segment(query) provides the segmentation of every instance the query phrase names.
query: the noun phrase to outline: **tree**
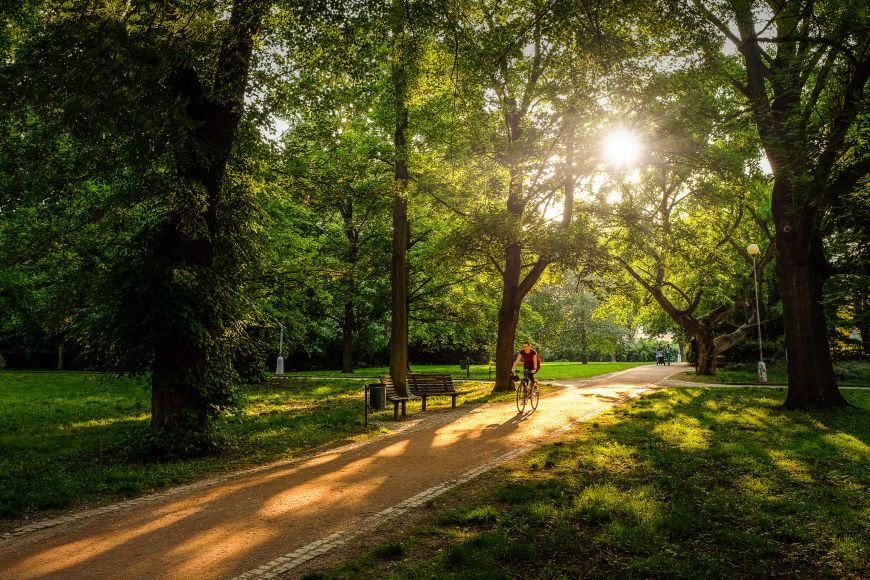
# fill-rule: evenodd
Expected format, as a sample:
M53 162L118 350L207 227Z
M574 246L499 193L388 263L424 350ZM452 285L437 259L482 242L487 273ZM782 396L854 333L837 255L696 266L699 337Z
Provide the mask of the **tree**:
M408 142L408 61L412 53L410 45L411 40L408 29L408 4L403 0L393 0L390 12L392 31L391 62L395 113L394 142L393 233L391 268L391 286L392 290L390 348L390 373L393 383L400 394L408 394L407 379L408 363L408 317L409 301L408 293L409 281L407 251L410 235L408 216L409 147Z
M235 147L251 137L253 127L243 122L249 73L260 28L273 3L264 1L217 3L209 6L138 3L134 5L81 1L57 7L42 6L17 47L14 59L5 61L3 73L11 81L3 99L21 120L36 113L102 159L78 166L96 188L110 180L116 195L103 210L125 212L128 243L114 256L97 283L101 300L93 305L92 315L82 328L105 365L118 370L152 370L152 427L168 433L196 439L207 434L208 419L231 400L238 377L230 361L243 336L249 304L243 286L258 253L251 226L254 215L247 167Z
M593 356L597 361L603 356L614 357L618 347L630 334L629 328L616 322L614 314L601 307L598 297L576 276L565 275L560 283L547 283L535 289L529 298L528 305L538 316L540 323L525 326L533 340L533 344L545 358L563 359L587 363Z
M745 0L706 2L695 0L689 5L704 25L702 34L718 33L715 37L737 51L732 59L716 48L707 51L707 57L721 63L735 90L741 95L756 126L773 174L772 212L776 227L777 275L783 303L786 347L788 356L789 389L784 406L789 409L846 405L834 377L823 305L824 284L830 273L821 227L826 212L870 171L870 159L856 142L855 125L865 105L867 83L870 76L870 38L867 33L870 13L866 4L844 1L819 3L809 0L777 3Z
M386 144L369 130L370 119L348 102L334 111L328 111L322 106L311 113L312 119L306 122L297 122L284 137L285 177L288 203L302 203L311 210L320 232L317 254L311 275L319 279L318 286L330 296L331 306L324 309L323 315L337 323L341 333L341 372L350 373L354 368L354 343L359 319L372 321L369 316L359 317L365 297L374 289L378 294L387 270L383 259L388 233L384 225L389 197L392 187L387 165L378 160L388 156ZM367 104L355 90L359 107L366 109Z
M671 319L698 343L697 373L714 375L717 357L741 341L754 326L753 316L725 332L720 329L746 285L746 255L740 240L759 238L752 205L766 199L764 181L755 165L757 151L752 134L734 113L731 101L718 89L714 75L690 68L682 71L655 74L635 114L649 119L635 121L647 127L647 151L636 175L620 177L612 190L605 188L599 195L621 199L605 217L613 258L658 304ZM760 272L773 257L772 246L756 266ZM603 199L600 208L610 205Z
M625 30L617 24L626 7L609 6L602 10L588 10L585 2L557 3L532 1L509 5L476 4L457 32L462 82L457 90L467 109L468 151L474 164L487 178L468 220L477 239L467 241L468 250L484 255L499 277L501 292L495 360L495 390L511 390L510 372L522 303L550 264L577 262L580 256L595 256L594 245L584 219L575 209L574 200L583 171L584 151L596 113L601 78L609 66L613 66Z

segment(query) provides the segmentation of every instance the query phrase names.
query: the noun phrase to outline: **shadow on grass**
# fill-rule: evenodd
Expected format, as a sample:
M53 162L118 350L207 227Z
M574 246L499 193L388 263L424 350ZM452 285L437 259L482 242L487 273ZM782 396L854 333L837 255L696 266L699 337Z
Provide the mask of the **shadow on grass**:
M10 520L71 507L84 502L122 499L152 491L163 486L187 482L205 474L277 459L326 443L340 442L363 433L362 386L338 381L287 381L280 386L264 385L251 388L243 394L245 402L240 412L219 418L214 425L215 437L223 443L221 451L210 456L174 461L148 461L135 449L149 423L149 387L140 380L107 380L85 374L49 375L34 373L5 373L0 396L0 495L0 517Z
M779 409L785 394L782 390L754 389L675 389L656 393L578 427L577 438L566 443L544 446L514 465L504 484L466 506L441 515L433 530L412 542L431 544L423 556L409 546L409 557L397 563L384 563L360 577L375 577L402 569L402 578L418 574L452 577L677 577L862 577L870 566L866 546L870 545L870 521L867 500L870 483L870 392L847 392L846 397L857 407L829 412L789 412ZM335 571L330 577L348 577L349 567ZM518 547L534 547L517 560Z

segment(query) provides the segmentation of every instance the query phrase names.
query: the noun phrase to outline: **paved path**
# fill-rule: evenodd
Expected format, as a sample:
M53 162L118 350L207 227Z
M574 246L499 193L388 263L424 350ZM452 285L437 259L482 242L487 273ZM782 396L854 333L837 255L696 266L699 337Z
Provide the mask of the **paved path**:
M537 412L518 414L513 403L470 406L414 414L393 433L292 461L286 461L182 487L167 492L44 522L0 537L0 579L54 578L75 579L201 579L268 578L290 573L301 564L422 505L446 491L514 457L575 424L651 389L685 367L649 365L594 379L553 382L568 388L541 398Z

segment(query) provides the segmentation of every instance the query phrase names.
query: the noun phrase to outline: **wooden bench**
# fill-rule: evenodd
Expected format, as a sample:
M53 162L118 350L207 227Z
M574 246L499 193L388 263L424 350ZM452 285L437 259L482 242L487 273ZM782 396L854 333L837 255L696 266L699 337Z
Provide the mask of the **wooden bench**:
M422 399L422 410L425 411L428 397L439 396L450 396L452 400L452 407L456 407L456 396L466 394L466 392L459 392L455 390L451 377L446 374L416 373L408 373L409 389L413 394Z
M406 417L406 403L411 400L415 400L421 397L419 397L412 395L405 397L398 394L395 388L394 384L390 375L383 375L379 377L381 383L385 385L385 398L394 405L394 420L399 420L399 406L401 403L401 415ZM424 400L424 410L425 408L425 398Z

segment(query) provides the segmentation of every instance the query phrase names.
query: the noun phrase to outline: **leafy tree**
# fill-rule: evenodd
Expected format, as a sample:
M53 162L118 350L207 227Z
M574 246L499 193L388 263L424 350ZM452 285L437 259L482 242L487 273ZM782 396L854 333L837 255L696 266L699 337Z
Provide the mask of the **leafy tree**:
M566 276L562 282L542 285L529 296L528 305L538 315L540 322L528 331L539 351L543 357L576 361L587 363L591 357L599 359L603 356L615 357L618 348L631 334L627 326L618 323L615 314L598 307L600 303L595 293L582 287L578 277Z
M583 2L552 3L531 1L508 5L477 2L454 24L460 81L457 89L465 132L450 147L466 166L466 176L479 171L477 195L465 221L465 246L470 255L482 255L498 276L501 292L498 323L495 390L511 389L510 374L522 302L552 263L573 264L595 256L595 244L586 220L575 210L576 191L584 174L583 156L598 112L597 101L602 78L626 32L617 23L625 14L623 6L592 10Z
M80 327L90 347L110 369L152 371L152 427L172 434L198 438L207 433L208 418L232 401L237 375L230 361L244 340L251 304L244 287L260 256L254 232L257 216L250 179L251 169L238 147L257 138L255 127L243 121L248 80L258 33L272 7L272 2L127 4L81 0L57 6L46 3L34 8L37 16L19 37L13 59L5 61L2 74L10 81L2 97L19 124L35 114L76 145L84 145L74 172L58 175L61 182L77 177L91 189L83 195L108 186L113 198L100 209L124 215L126 243L113 254L98 276L91 316Z
M870 14L867 4L847 1L821 2L810 1L769 2L742 0L707 2L696 0L684 3L694 17L698 32L715 41L704 46L705 56L719 64L745 102L773 171L772 213L776 226L777 276L783 302L786 346L788 354L789 391L784 406L789 409L846 405L835 383L823 305L824 282L831 273L823 242L823 225L825 214L860 183L870 168L870 159L856 129L866 106L867 81L870 76L870 37L867 33ZM722 48L737 52L731 58Z
M698 343L696 366L698 374L714 374L717 357L742 340L755 325L751 317L723 334L720 329L746 284L742 239L756 239L747 207L764 198L765 188L757 173L754 180L746 173L757 154L752 133L747 131L727 97L717 89L715 76L691 68L683 71L655 75L639 107L648 116L649 135L645 163L632 181L631 176L619 180L613 193L605 187L601 195L621 197L606 221L612 241L609 245L618 264L649 293L668 316ZM757 266L762 271L773 255L771 247Z
M386 264L382 258L386 251L388 233L384 227L391 188L387 165L380 161L388 155L384 142L369 130L370 119L354 110L341 110L331 113L320 110L308 124L297 123L286 137L284 154L287 159L288 191L295 202L303 202L312 212L312 219L317 223L320 234L316 264L312 266L323 290L330 296L332 305L323 312L326 317L336 322L341 332L342 372L354 372L354 341L360 309L370 313L361 320L371 320L371 301L380 299Z

